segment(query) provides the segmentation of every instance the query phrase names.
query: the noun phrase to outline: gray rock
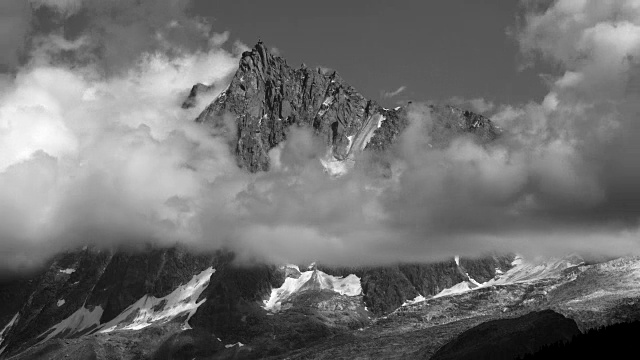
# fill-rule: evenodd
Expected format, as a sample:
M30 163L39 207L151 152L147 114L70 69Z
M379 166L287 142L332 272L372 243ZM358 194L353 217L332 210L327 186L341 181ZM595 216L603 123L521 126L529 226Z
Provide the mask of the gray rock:
M271 54L260 41L252 50L243 53L239 67L227 90L217 98L197 117L196 121L220 128L225 126L223 115L230 115L235 119L237 138L232 142L239 166L253 172L270 170L268 151L286 139L288 128L294 125L311 127L323 140L325 144L332 147L333 155L338 159L343 159L355 152L363 150L384 151L393 145L398 137L409 124L406 106L392 110L383 108L374 101L368 100L347 83L334 71L308 68L304 65L297 69L291 68L283 58ZM491 141L499 135L499 131L487 117L446 105L430 106L433 117L433 126L427 131L439 143L445 143L454 136L464 133L474 134L481 142ZM186 102L193 102L199 91L196 85ZM354 136L350 147L349 136Z

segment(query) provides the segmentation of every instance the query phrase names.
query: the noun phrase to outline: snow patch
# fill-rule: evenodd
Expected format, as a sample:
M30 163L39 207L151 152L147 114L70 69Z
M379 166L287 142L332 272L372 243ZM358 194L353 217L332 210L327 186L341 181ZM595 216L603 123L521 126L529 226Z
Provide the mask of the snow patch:
M298 279L290 277L286 278L282 286L272 290L269 299L263 301L263 308L268 311L277 312L281 310L282 303L289 299L295 294L310 290L331 290L341 295L352 296L356 296L362 293L360 278L352 274L345 277L335 277L318 270L302 272Z
M319 117L323 116L335 100L333 96L332 96L325 98L325 99L321 105L319 110L318 111L316 116L320 116Z
M352 136L347 136L348 142L347 148L346 150L347 154L349 152L351 148L353 143L354 135L350 135Z
M511 263L512 266L516 266L520 265L524 262L523 258L519 255L516 255Z
M496 267L496 277L484 283L480 283L470 277L468 273L465 273L469 280L457 284L450 288L445 289L433 296L433 298L461 294L475 289L484 288L496 285L500 285L541 280L541 279L556 278L562 275L563 270L573 266L577 266L583 263L582 259L576 256L570 256L560 259L548 259L544 261L526 261L521 257L517 255L512 262L513 267L505 273ZM455 256L456 264L459 264L459 257Z
M475 279L471 278L469 274L465 272L465 274L471 283L477 287L481 286L482 284L476 281Z
M288 264L284 266L286 267L284 268L291 268L297 270L299 273L300 271L299 266L294 264Z
M184 322L184 327L188 328L188 321L195 313L197 309L206 299L197 302L197 300L204 289L208 286L211 275L215 273L215 269L210 267L199 274L193 276L191 280L186 284L180 286L167 296L160 298L147 295L143 297L124 311L114 319L105 324L101 328L100 333L106 333L118 330L138 330L149 326L155 323L166 323L181 315L186 315Z
M509 270L496 278L488 281L482 285L485 286L523 282L535 281L543 279L560 277L565 269L582 264L583 262L581 258L574 256L569 256L561 259L553 258L542 260L525 261L522 257L516 256L512 263L513 267Z
M457 266L460 266L460 262L459 261L460 259L458 255L457 254L454 258L454 260Z
M367 130L365 134L365 136L361 144L359 151L363 151L366 147L375 133L375 129L365 129ZM381 127L382 122L386 119L383 115L379 114L377 114L373 116L378 116L377 128L376 129Z
M413 305L413 304L427 300L426 299L424 296L419 294L420 295L416 296L413 300L407 300L401 305L404 306Z
M467 281L465 281L457 284L449 288L447 288L443 290L439 293L433 296L433 298L437 298L447 296L461 294L476 288L477 287L471 287Z
M72 268L71 268L67 268L69 269L59 270L60 273L63 273L69 275L75 272L77 270Z
M204 289L208 286L211 275L216 271L211 267L192 277L187 284L181 285L170 294L162 298L157 298L147 295L143 297L126 309L114 319L105 324L100 324L100 319L104 311L99 305L88 310L84 305L68 317L46 331L42 336L46 335L43 341L58 337L65 337L73 334L98 332L105 333L117 330L138 330L155 323L165 323L179 316L185 316L183 328L188 328L187 322L197 309L206 299L197 302L198 298ZM63 298L56 303L61 306L66 302Z
M242 344L244 343L238 342L234 344L229 344L225 345L225 348L230 348L235 346L242 347L246 345Z
M103 313L103 309L99 306L95 306L90 310L83 306L68 317L52 327L42 335L49 333L43 341L51 339L59 335L64 336L86 331L99 326L101 317Z
M1 345L4 340L4 337L13 326L15 324L19 317L19 313L16 313L12 319L10 320L8 324L4 326L4 327L0 332L0 343ZM0 351L0 355L2 352L3 351Z

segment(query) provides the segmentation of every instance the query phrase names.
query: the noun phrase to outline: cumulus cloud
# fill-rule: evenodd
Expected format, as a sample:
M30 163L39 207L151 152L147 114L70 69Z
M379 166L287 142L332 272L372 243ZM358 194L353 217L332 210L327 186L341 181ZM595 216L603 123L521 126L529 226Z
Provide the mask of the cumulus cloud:
M226 41L225 33L217 34L213 32L210 25L203 19L186 15L192 0L145 0L139 1L117 0L104 1L98 0L27 0L23 1L9 0L0 4L1 23L0 42L4 50L0 61L0 65L13 72L17 65L24 64L40 44L32 44L32 39L40 37L48 38L52 33L64 34L67 41L86 39L80 48L70 49L59 55L61 61L83 65L90 63L101 67L101 71L111 73L127 70L131 63L144 53L160 51L168 55L176 55L182 52L203 51L209 47Z
M105 77L100 65L93 62L83 66L64 64L57 60L60 52L81 46L55 35L38 39L30 62L22 67L13 78L8 78L0 95L0 139L3 149L0 159L0 211L0 236L2 240L2 263L8 265L40 261L43 257L62 249L88 243L107 245L135 240L150 241L188 241L194 237L184 225L192 215L191 200L201 195L209 179L236 167L224 142L217 139L191 121L205 103L187 112L179 106L192 84L205 80L215 86L210 96L218 95L237 66L238 56L214 46L210 50L167 54L159 51L143 53L125 72Z
M491 144L478 144L472 137L460 136L442 141L430 133L432 118L428 107L416 103L408 110L410 124L393 149L383 154L358 153L354 169L338 179L327 175L318 159L326 155L326 148L310 129L292 127L285 142L269 152L273 170L252 175L237 168L228 144L234 132L233 119L227 118L228 129L215 130L191 121L212 98L201 100L193 110L179 108L190 86L203 80L215 85L210 97L220 93L237 65L238 53L222 50L229 33L212 36L209 28L197 22L183 26L182 1L169 1L178 15L151 14L149 21L132 21L151 5L144 1L129 5L109 2L89 10L85 0L76 14L91 14L102 35L89 30L70 38L58 33L32 37L29 62L0 83L0 213L1 263L8 267L37 261L59 250L89 243L105 246L149 242L168 244L178 241L208 249L224 247L236 251L241 258L285 262L321 261L329 264L388 263L400 261L432 261L457 254L473 256L496 250L555 255L574 251L613 255L638 251L640 192L638 94L629 86L638 76L637 56L640 51L640 1L559 1L529 11L515 34L524 54L537 61L553 61L563 70L551 80L548 94L542 102L497 107L492 117L505 133ZM183 27L200 30L208 47L178 45L164 30ZM82 49L123 50L125 55L114 72L98 56L78 57ZM127 24L156 40L144 44L135 40L119 49L117 24ZM463 100L488 110L494 105L481 99ZM385 167L385 176L374 175L376 167Z
M291 224L263 225L255 233L265 234L263 243L255 236L242 236L238 243L245 242L276 259L305 255L294 244L298 242L318 257L331 261L353 262L363 258L367 261L426 261L456 253L472 256L494 250L513 251L531 254L562 255L571 252L612 255L635 253L639 250L640 191L637 186L640 181L640 124L637 120L640 100L633 86L640 75L637 61L640 49L640 1L575 1L561 0L529 8L515 34L524 55L532 61L550 61L557 65L561 72L549 75L549 92L542 102L495 107L488 102L474 101L477 106L495 109L492 118L505 131L500 139L490 144L481 145L464 136L452 139L442 148L431 148L430 117L428 109L419 105L410 109L411 126L402 136L397 148L386 159L391 165L391 178L373 180L356 168L352 174L334 184L343 195L333 203L316 204L310 196L308 206L336 215L336 219L349 219L349 228L343 228L340 221L328 218L316 225L311 218L301 218ZM354 178L359 190L355 191L348 186ZM356 210L346 204L362 204ZM305 214L300 208L291 214Z

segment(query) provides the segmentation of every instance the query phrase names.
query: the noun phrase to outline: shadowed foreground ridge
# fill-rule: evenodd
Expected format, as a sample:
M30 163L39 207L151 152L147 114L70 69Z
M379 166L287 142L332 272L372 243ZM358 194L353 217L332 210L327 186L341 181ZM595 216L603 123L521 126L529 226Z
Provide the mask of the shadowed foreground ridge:
M515 359L527 354L534 352L546 345L562 341L568 341L580 332L575 322L551 310L533 312L517 318L489 321L474 327L462 333L454 340L442 347L431 359L435 360L497 359Z
M584 333L576 335L569 341L564 341L546 346L534 353L524 356L522 360L554 359L571 359L569 358L592 359L633 358L637 350L637 336L640 332L640 322L635 322L618 324L592 329Z

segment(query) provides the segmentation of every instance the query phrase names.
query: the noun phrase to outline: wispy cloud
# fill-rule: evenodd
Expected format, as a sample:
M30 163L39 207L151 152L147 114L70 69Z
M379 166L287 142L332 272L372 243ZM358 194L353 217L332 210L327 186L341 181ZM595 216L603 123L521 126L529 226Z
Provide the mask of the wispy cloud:
M394 91L386 91L382 93L382 97L385 98L391 98L397 96L406 90L407 87L403 85Z

